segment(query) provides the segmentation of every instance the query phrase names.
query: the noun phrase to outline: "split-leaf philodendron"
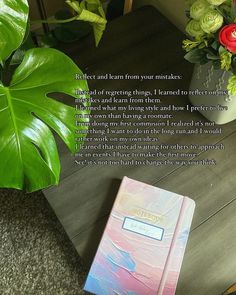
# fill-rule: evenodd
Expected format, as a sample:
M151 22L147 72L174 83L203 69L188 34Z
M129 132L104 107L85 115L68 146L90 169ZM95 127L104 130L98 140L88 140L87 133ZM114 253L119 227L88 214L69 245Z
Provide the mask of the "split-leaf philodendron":
M73 99L82 99L83 106L90 106L86 95L76 95L76 89L87 92L88 88L86 80L76 80L75 76L82 73L76 64L65 54L55 49L49 48L37 48L29 49L25 54L21 63L14 71L9 81L5 83L4 75L8 75L10 60L15 52L21 45L27 33L29 9L27 0L0 0L0 54L1 70L0 93L0 187L22 189L28 192L35 191L59 183L60 173L60 162L56 143L52 131L56 132L72 152L76 153L76 142L75 138L76 128L75 121L76 113L83 114L89 112L87 107L85 112L64 104L50 97L49 94L54 92L67 94ZM78 116L81 122L87 121L86 117ZM86 132L81 132L82 138Z

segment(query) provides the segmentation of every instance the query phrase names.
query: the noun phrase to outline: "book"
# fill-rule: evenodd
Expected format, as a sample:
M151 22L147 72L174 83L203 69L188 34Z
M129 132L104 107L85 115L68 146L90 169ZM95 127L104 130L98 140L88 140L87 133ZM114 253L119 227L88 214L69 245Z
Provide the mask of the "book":
M125 177L124 177L107 223L100 243L85 284L84 290L93 294L102 295L118 294L123 295L173 295L175 292L182 262L188 238L195 205L194 201L187 197L168 191Z

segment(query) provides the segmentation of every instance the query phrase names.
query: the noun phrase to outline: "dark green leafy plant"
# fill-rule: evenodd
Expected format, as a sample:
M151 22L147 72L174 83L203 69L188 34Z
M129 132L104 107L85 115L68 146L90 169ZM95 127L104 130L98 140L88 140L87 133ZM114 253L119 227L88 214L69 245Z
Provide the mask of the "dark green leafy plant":
M101 39L107 23L106 17L100 0L84 0L80 1L74 0L66 0L66 2L71 11L72 15L70 15L70 11L61 17L58 13L55 14L55 18L53 19L35 21L32 23L37 23L39 22L44 23L53 24L57 25L56 29L52 29L53 35L55 30L57 35L60 34L59 41L66 30L70 34L74 32L75 38L72 37L72 41L77 39L79 32L75 31L85 30L85 35L88 31L87 26L80 25L83 23L91 25L94 35L95 43L97 47ZM66 42L69 41L67 38L63 38Z
M81 2L72 0L67 0L66 2L75 12L76 13L75 20L87 21L88 22L92 25L95 39L96 46L98 45L100 41L104 31L105 30L107 21L101 4L99 0L82 0Z
M88 23L83 21L71 21L73 22L58 24L49 32L54 38L56 42L59 41L59 42L68 43L80 40L82 38L90 34L92 30L92 26ZM60 10L56 12L55 17L58 20L64 20L73 17L72 10L71 12L68 8L67 10Z
M88 91L87 81L75 79L76 74L82 75L81 71L69 57L57 50L49 48L34 48L26 51L22 63L15 69L8 82L9 70L12 56L23 41L26 33L28 17L28 4L26 0L0 0L0 31L1 41L0 45L1 73L2 78L0 82L0 187L23 189L29 192L35 191L58 183L60 176L60 163L56 143L52 131L56 132L72 152L76 152L76 145L75 134L76 130L75 117L78 112L81 122L88 121L82 115L89 112L87 107L84 111L79 111L50 97L51 93L59 92L69 95L75 99L82 99L81 103L86 107L90 106L87 94L77 96L75 90ZM85 133L81 133L82 140Z

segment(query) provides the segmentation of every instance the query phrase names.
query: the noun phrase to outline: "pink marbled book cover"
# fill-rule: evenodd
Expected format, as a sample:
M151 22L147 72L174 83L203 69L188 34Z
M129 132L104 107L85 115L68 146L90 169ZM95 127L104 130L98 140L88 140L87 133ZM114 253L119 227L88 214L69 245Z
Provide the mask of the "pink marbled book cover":
M98 249L85 284L84 290L99 295L110 295L114 294L125 295L174 295L176 288L182 262L192 220L195 205L194 201L188 198L141 182L124 177Z

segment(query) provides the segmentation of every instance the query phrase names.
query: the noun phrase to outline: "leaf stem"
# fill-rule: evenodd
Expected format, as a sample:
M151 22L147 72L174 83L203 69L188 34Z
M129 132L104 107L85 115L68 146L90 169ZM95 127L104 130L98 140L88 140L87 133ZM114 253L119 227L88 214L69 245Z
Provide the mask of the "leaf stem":
M3 68L2 75L2 81L5 86L9 86L8 85L10 82L11 81L11 77L12 73L10 69L11 61L15 53L15 51L12 52L12 53L6 61Z
M220 8L216 7L215 8L223 17L227 19L227 15L224 13L223 12Z
M17 123L17 121L14 109L12 102L12 97L8 88L6 87L4 87L4 89L8 104L12 121L15 135L16 142L17 148L19 153L20 161L23 167L23 161L22 156L21 145L19 133Z
M77 16L75 16L73 17L68 19L62 20L52 19L54 20L49 19L45 20L41 20L31 21L31 24L46 23L53 24L62 23L66 23L74 21L77 19Z
M3 74L4 64L2 60L0 60L0 82L3 83Z

